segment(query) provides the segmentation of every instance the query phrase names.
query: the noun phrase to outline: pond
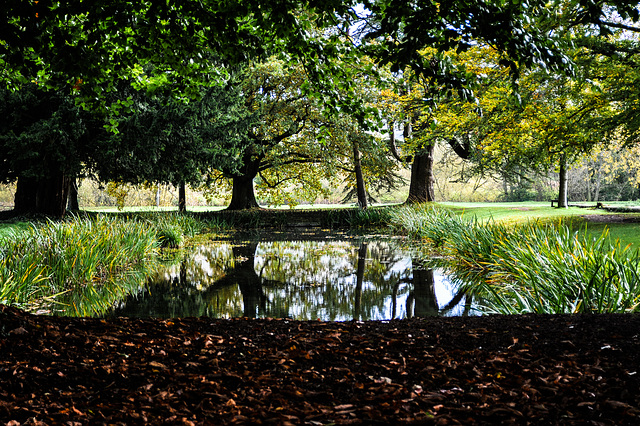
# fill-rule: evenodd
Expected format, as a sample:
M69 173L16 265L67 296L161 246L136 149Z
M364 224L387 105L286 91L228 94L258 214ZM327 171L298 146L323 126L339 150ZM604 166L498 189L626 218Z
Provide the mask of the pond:
M300 320L342 321L347 320L383 320L440 315L472 315L477 313L474 299L459 289L442 270L420 266L418 247L408 246L400 240L391 238L351 237L346 236L293 240L263 238L238 241L213 241L196 247L180 260L163 268L136 293L119 302L103 316L152 317L164 318L205 316L216 318L248 317L255 318L289 318Z

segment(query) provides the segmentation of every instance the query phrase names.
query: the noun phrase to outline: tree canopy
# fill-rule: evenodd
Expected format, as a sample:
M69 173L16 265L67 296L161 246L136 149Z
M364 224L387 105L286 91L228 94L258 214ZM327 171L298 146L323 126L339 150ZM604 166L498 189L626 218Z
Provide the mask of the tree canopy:
M638 57L637 28L632 25L639 17L637 1L621 0L488 1L430 1L368 0L363 2L328 0L271 0L264 2L206 0L198 2L126 1L65 2L7 0L0 7L0 79L10 91L40 90L43 96L69 96L69 100L107 121L113 132L116 124L122 125L119 136L103 139L99 150L84 150L82 156L68 155L60 168L62 189L56 193L65 198L65 185L86 167L102 163L102 175L134 181L149 178L159 181L197 181L206 162L223 162L222 151L231 151L230 157L246 162L232 138L212 146L213 136L231 132L202 124L213 117L205 115L198 125L190 117L198 99L206 101L212 87L225 87L231 80L233 67L274 57L286 64L301 66L301 92L319 101L336 117L350 116L365 129L376 120L375 109L361 99L352 69L369 72L377 79L376 70L387 65L393 73L410 71L439 92L465 100L473 100L485 77L467 63L452 60L448 52L461 54L482 46L496 51L495 63L507 71L513 83L524 78L529 69L540 69L573 80L585 63L585 56L594 55L601 65L590 69L605 70L609 77L590 75L611 105L617 105L611 114L594 119L608 137L621 131L629 143L637 140L639 122L637 109ZM12 137L5 133L2 164L12 163L7 157L31 134L11 124ZM51 147L31 145L32 155L41 156ZM58 138L50 138L47 144L59 145L54 151L62 152L65 144ZM163 101L147 94L170 93ZM426 107L433 108L433 97L422 99ZM5 173L5 180L20 178L17 173ZM147 127L140 134L130 133L142 124ZM153 113L166 119L147 122ZM21 98L35 105L35 98ZM584 48L584 56L574 54Z

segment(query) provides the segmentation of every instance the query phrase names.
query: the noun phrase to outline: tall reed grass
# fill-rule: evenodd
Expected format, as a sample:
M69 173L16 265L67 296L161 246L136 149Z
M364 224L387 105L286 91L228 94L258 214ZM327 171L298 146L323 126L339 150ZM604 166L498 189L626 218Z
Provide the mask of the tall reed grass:
M341 209L327 210L324 220L323 226L347 226L351 228L368 228L385 227L389 225L391 220L391 212L394 208L386 207L373 207L366 209Z
M90 289L89 293L106 285L125 280L132 273L152 267L158 245L157 231L138 221L129 221L99 216L95 218L74 218L69 221L34 224L28 228L7 233L0 238L0 303L15 305L28 309L35 309L49 306L62 299L62 295L69 292Z
M392 220L394 228L415 238L428 239L447 259L447 266L462 281L467 283L468 290L479 295L487 312L502 313L572 313L635 312L640 310L640 254L620 246L619 242L611 243L606 231L595 239L586 230L582 232L564 224L532 222L520 225L509 225L488 221L482 223L474 219L466 219L441 208L429 206L405 207L394 210Z

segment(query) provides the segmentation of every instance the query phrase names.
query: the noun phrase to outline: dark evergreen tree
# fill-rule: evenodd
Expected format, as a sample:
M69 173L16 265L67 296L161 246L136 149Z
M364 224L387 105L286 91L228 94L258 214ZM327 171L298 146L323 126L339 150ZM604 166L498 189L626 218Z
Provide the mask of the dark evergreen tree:
M82 175L86 170L86 165L96 151L96 141L105 134L101 121L75 105L73 97L57 91L47 91L35 84L28 84L21 87L19 91L0 90L0 165L0 178L4 183L17 181L17 188L15 196L15 213L37 213L59 217L65 214L70 187L75 178Z

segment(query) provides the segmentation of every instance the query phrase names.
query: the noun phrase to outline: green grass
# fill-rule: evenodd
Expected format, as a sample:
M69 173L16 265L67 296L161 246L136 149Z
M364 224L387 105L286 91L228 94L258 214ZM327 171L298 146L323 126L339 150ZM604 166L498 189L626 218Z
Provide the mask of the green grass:
M600 209L589 209L574 207L563 209L551 208L549 203L527 202L519 203L445 203L439 204L466 218L473 218L482 222L491 221L515 225L533 221L545 223L562 221L572 223L574 227L580 228L581 232L586 232L593 238L598 238L606 229L613 244L618 239L623 247L629 245L633 248L640 248L640 213L614 213ZM613 222L609 223L591 222L581 218L586 215L634 216L638 218L638 223L625 223ZM612 202L607 204L618 206L631 206L630 202Z
M607 231L609 240L612 244L619 240L621 246L624 247L628 246L633 249L640 250L640 223L588 223L586 230L593 238L596 238L603 233Z
M522 203L458 203L376 207L364 211L353 208L325 209L310 212L320 218L322 226L347 225L353 228L388 228L390 232L401 233L417 239L426 239L452 262L448 265L462 278L476 283L474 291L493 301L488 305L494 312L561 312L634 311L638 305L638 254L634 247L640 247L639 223L586 223L581 215L612 214L606 211L579 208L557 209L546 203ZM91 213L60 222L16 222L0 224L0 303L8 303L31 309L62 307L68 315L90 315L107 308L144 281L143 263L152 264L157 246L176 247L203 233L231 231L233 227L246 229L268 225L287 226L292 219L307 214L295 210L290 213L263 211L178 214L174 211L129 211L113 213Z
M576 228L575 223L558 220L521 221L517 223L463 216L458 212L432 205L397 208L391 214L395 229L416 238L427 239L445 258L446 265L467 287L468 291L482 297L484 309L489 312L516 313L637 312L640 305L640 251L626 249L618 242L612 242L607 230L594 238L593 232Z
M44 221L4 223L0 226L0 303L13 305L30 310L60 311L70 315L95 315L105 310L128 293L139 287L145 280L145 276L156 264L158 247L179 247L186 241L201 233L228 230L228 225L219 218L199 218L191 214L181 215L174 212L136 212L132 213L98 214L90 213L71 217L63 221Z
M10 235L17 231L29 229L28 228L32 225L28 222L20 221L18 222L0 222L0 238Z
M550 203L526 202L518 203L441 203L440 205L444 206L457 213L467 217L474 217L479 220L484 221L489 219L502 222L519 223L539 219L551 220L555 218L573 216L579 216L587 214L603 214L607 212L601 210L573 207L562 209L554 208L550 207Z
M29 310L49 308L56 304L64 304L64 295L70 292L98 293L98 290L125 280L134 271L143 270L152 264L158 245L157 232L141 222L119 220L100 216L96 218L75 218L60 222L49 221L34 223L27 227L15 227L5 231L0 239L0 303L15 305Z

